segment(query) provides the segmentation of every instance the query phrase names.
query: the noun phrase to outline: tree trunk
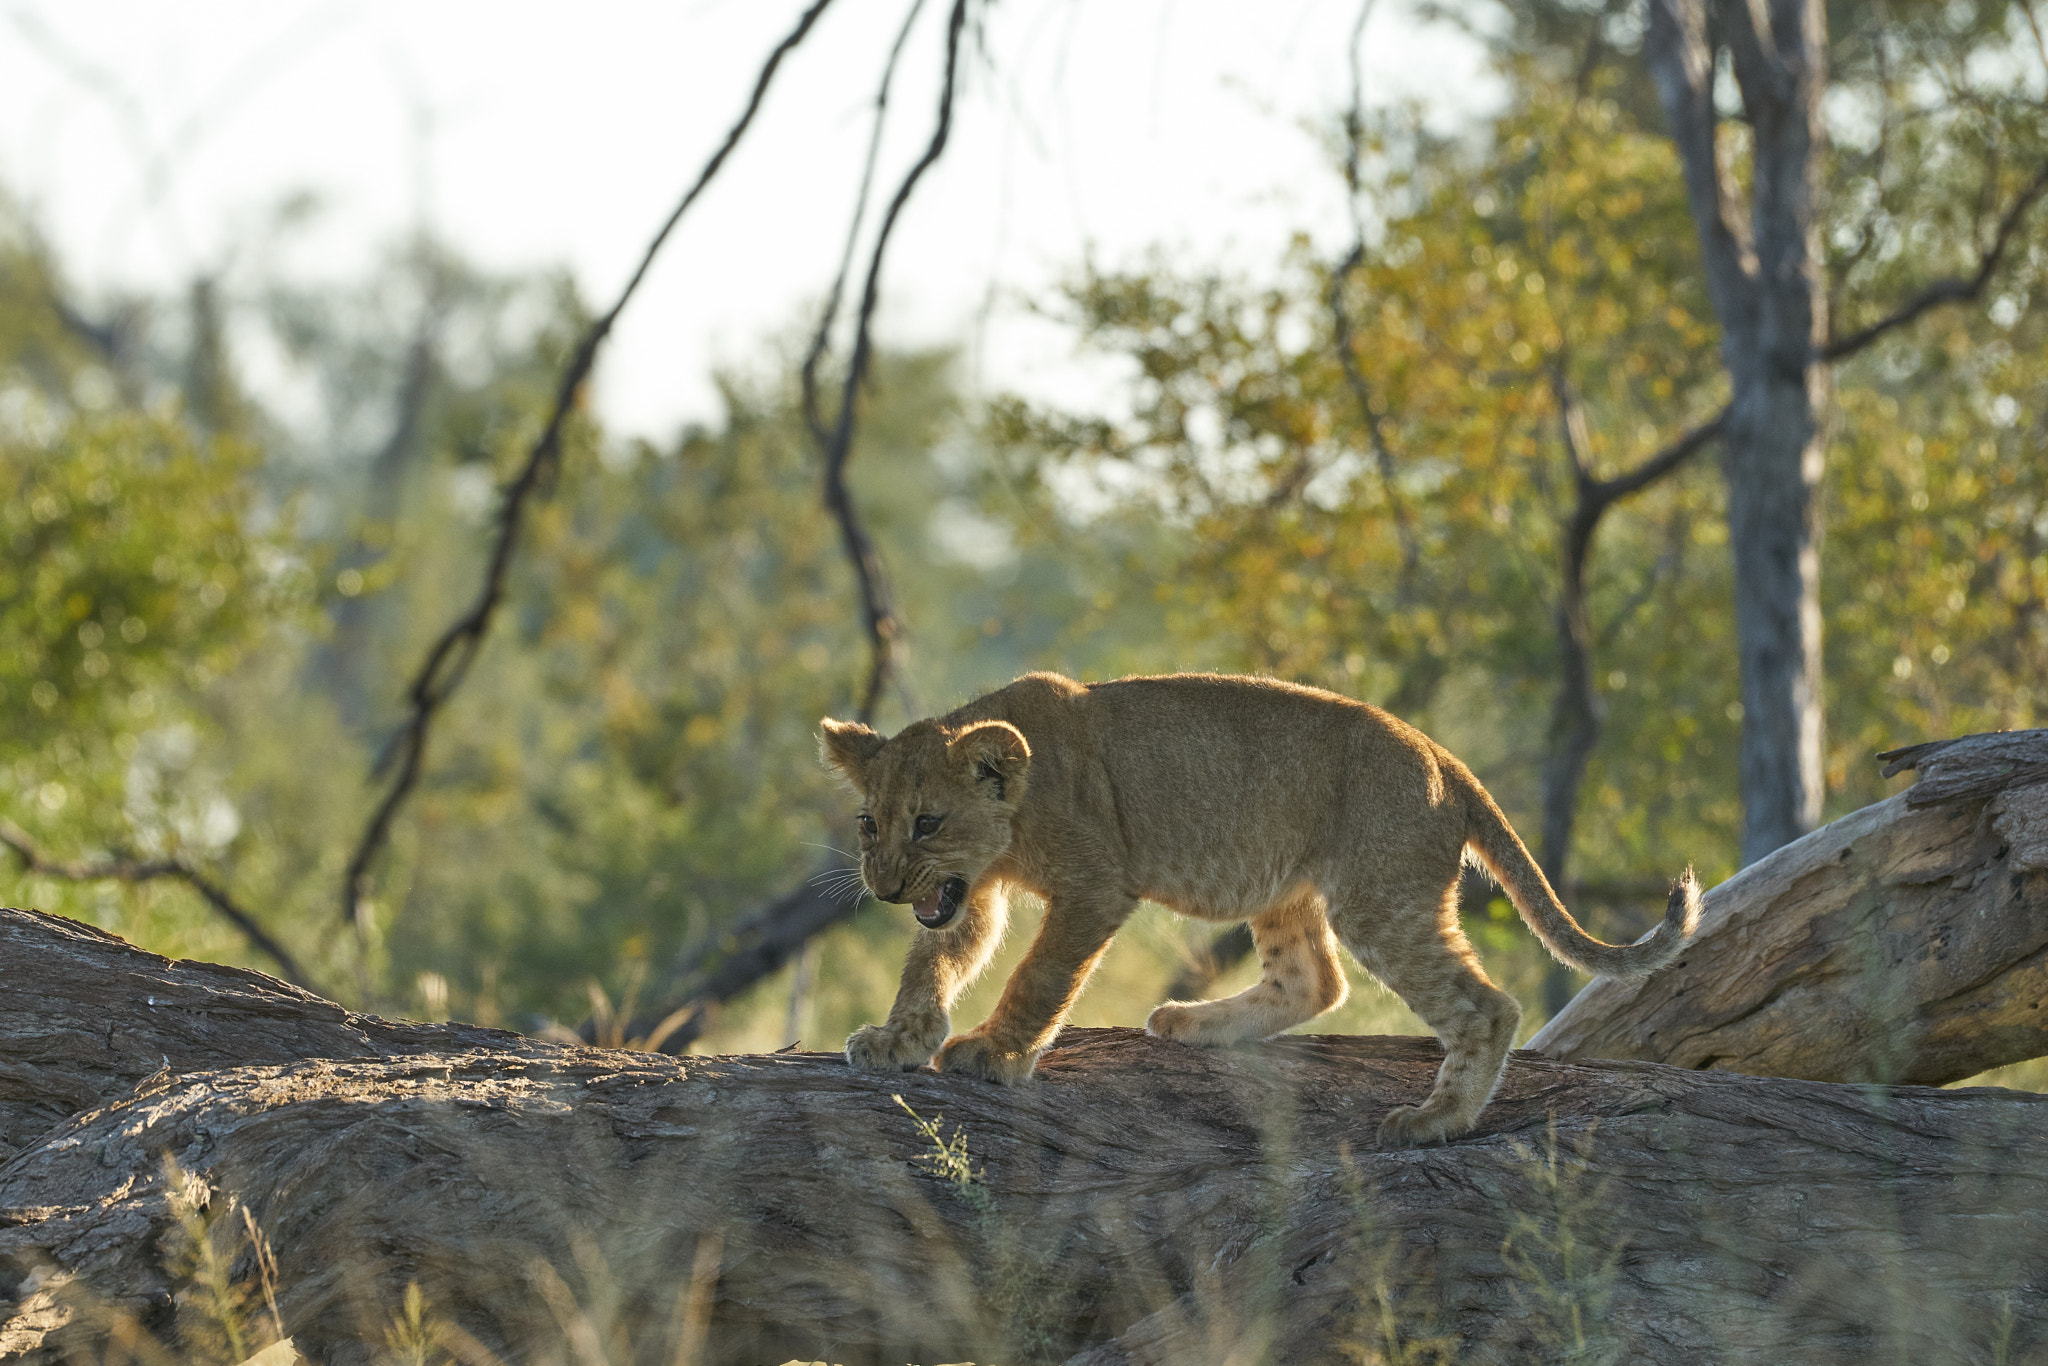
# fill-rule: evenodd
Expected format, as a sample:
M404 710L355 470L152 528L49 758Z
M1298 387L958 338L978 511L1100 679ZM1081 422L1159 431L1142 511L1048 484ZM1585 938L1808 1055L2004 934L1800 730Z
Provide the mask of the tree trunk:
M1528 1046L1560 1059L1637 1058L1676 1065L1832 1081L1948 1083L2012 1062L2048 1054L2048 729L1974 736L1894 752L1887 773L1917 766L1921 780L1905 792L1835 822L1751 866L1707 894L1699 934L1677 963L1638 983L1596 978Z
M339 1364L401 1358L422 1342L466 1362L596 1360L1138 1362L1426 1360L1429 1339L1455 1340L1460 1361L1563 1362L2043 1360L2048 1339L2048 1097L1767 1080L1630 1062L1578 1066L1520 1052L1476 1133L1444 1148L1377 1153L1369 1138L1388 1107L1423 1095L1441 1056L1430 1040L1288 1038L1236 1051L1193 1050L1126 1030L1069 1030L1030 1086L1011 1089L926 1072L878 1078L816 1053L709 1059L549 1047L457 1026L388 1025L231 970L168 963L42 916L5 912L6 1009L41 1018L58 1045L0 1077L0 1099L59 1107L72 1095L98 1107L56 1123L0 1172L0 1357L52 1362L162 1339L197 1360L212 1303L262 1308L260 1264L243 1213L268 1235L282 1326L310 1359ZM219 1070L156 1075L109 1103L106 1080L173 1054ZM32 1037L14 1021L5 1049L12 1064ZM219 1066L237 1046L259 1065Z
M1743 714L1740 766L1744 819L1741 852L1745 865L1814 828L1819 819L1823 787L1819 499L1828 376L1820 353L1828 329L1815 213L1823 140L1819 101L1826 85L1824 0L1711 0L1711 35L1707 0L1652 0L1644 50L1681 160L1733 393L1723 437ZM1713 89L1717 40L1727 48L1754 143L1748 220L1718 132Z

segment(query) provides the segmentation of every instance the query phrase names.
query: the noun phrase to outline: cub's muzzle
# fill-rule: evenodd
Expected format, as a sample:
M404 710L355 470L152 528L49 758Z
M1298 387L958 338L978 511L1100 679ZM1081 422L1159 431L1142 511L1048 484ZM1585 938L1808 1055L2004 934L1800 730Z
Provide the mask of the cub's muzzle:
M948 923L956 914L969 888L964 878L956 876L947 879L934 894L913 904L913 912L919 923L928 929L937 929Z

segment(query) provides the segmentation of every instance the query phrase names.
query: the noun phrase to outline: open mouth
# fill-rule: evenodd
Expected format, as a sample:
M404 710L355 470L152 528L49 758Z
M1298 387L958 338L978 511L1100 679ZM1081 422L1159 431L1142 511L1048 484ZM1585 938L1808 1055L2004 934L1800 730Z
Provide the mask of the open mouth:
M954 917L963 901L968 889L966 879L956 876L946 880L933 895L913 903L913 911L918 922L926 928L934 929L942 927Z

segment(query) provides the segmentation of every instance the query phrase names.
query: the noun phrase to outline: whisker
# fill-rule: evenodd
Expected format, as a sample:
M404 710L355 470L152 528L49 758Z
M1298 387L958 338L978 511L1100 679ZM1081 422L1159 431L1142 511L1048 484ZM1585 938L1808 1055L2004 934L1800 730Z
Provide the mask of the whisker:
M859 899L866 891L865 884L858 870L827 870L811 879L811 884L819 888L821 895L834 904L851 904Z

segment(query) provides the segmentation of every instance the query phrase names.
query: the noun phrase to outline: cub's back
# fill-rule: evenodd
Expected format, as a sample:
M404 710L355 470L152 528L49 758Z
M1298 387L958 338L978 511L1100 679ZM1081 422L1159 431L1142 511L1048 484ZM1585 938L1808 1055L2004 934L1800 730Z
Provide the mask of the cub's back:
M1178 849L1194 843L1252 837L1270 854L1289 859L1305 857L1334 837L1355 840L1361 818L1371 819L1374 807L1435 805L1443 796L1439 749L1420 732L1377 709L1330 692L1275 680L1224 675L1186 674L1122 679L1092 686L1072 701L1116 795L1120 817L1133 844Z

